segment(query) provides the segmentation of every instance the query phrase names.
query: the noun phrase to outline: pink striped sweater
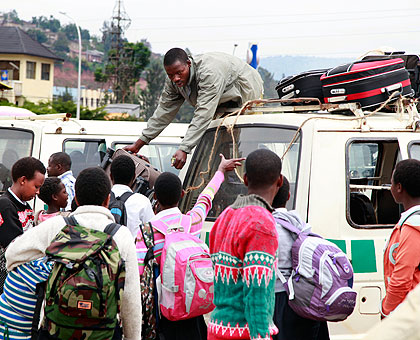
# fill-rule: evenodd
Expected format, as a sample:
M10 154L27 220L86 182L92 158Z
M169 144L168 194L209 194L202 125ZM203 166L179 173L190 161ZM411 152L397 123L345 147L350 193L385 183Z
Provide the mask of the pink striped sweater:
M189 224L192 226L187 225L183 225L185 231L189 229L191 234L199 237L202 229L203 224L208 213L212 206L212 201L224 180L224 173L218 170L211 180L203 191L199 196L196 203L193 208L184 215L188 217L183 219L184 224ZM169 227L180 224L182 213L177 207L161 211L150 221L153 227L153 221L160 220ZM139 230L136 240L136 246L139 274L142 275L144 270L144 259L147 252L147 248L144 243L141 231ZM154 228L154 255L160 267L161 255L165 240L165 236Z

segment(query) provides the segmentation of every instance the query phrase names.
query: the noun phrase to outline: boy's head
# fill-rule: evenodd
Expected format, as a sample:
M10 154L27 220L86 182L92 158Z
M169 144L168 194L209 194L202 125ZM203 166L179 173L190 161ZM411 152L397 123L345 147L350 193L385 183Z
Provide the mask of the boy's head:
M129 186L132 182L135 176L135 163L130 157L125 155L121 155L112 160L111 165L110 172L111 178L114 184L121 184Z
M47 168L48 176L52 177L55 176L59 176L68 171L71 169L71 159L69 155L67 153L63 152L58 152L51 155L48 161L48 166Z
M165 208L177 206L181 198L182 192L182 185L181 181L178 176L172 173L168 172L164 172L160 174L155 183L154 187L156 198L161 206Z
M53 205L58 208L65 208L67 205L68 195L66 189L64 185L58 177L49 177L45 179L45 180L39 191L38 197L44 202L48 205Z
M39 192L39 190L43 183L45 178L45 174L46 170L42 162L37 159L33 157L25 157L18 160L12 167L11 171L13 182L12 190L20 199L24 201L28 201L34 198Z
M281 186L281 174L282 164L280 159L277 154L267 149L259 149L250 153L246 159L245 164L245 171L246 183L249 190L257 190L259 191L268 189L279 181Z
M289 182L285 176L283 176L283 183L273 200L272 207L275 208L285 208L286 204L290 197L290 186Z
M404 203L405 198L405 194L409 196L409 198L420 198L420 161L413 159L408 159L399 162L396 166L393 173L391 181L391 192L394 198L397 203Z
M91 167L85 169L81 171L76 180L75 185L75 192L76 202L78 206L89 205L108 206L109 196L111 189L111 184L109 178L104 171L104 170L98 167Z

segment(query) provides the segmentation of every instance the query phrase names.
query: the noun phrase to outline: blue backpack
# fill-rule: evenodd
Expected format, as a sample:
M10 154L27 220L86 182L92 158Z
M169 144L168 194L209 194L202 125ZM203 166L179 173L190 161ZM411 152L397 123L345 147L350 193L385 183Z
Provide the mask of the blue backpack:
M292 274L287 281L283 275L277 267L276 273L289 295L289 305L296 313L304 318L321 321L343 321L354 311L357 294L352 288L353 280L353 270L350 262L346 255L336 245L316 234L302 231L287 221L276 218L277 223L294 235L296 239L292 246Z

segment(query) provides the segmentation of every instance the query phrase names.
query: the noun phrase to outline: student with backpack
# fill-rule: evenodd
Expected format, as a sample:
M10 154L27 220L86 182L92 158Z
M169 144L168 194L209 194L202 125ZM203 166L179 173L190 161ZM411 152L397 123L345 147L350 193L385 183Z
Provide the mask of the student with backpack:
M248 187L248 194L238 196L234 203L225 209L217 219L210 232L210 251L214 266L214 300L215 308L211 314L208 331L208 340L231 339L268 339L278 331L273 322L276 253L278 248L277 233L271 207L273 199L282 183L281 166L281 160L275 153L267 149L259 149L250 153L246 159L245 166L244 184Z
M395 202L403 205L404 211L401 215L400 219L394 228L386 245L384 256L384 274L386 294L381 303L381 312L383 317L387 316L406 298L407 294L417 286L420 281L420 246L420 161L413 159L408 159L399 162L396 166L391 179L391 192Z
M56 177L60 178L64 185L68 194L68 203L64 210L68 211L71 210L71 203L75 195L75 188L74 190L75 183L75 179L72 172L71 168L72 162L70 157L67 153L63 152L52 153L48 161L47 173L49 177Z
M13 165L11 170L13 182L12 186L0 197L0 295L3 291L3 285L7 275L6 264L6 260L4 254L6 249L15 238L32 228L34 218L33 211L28 202L35 197L44 181L46 170L42 162L35 158L31 157L24 157L19 160Z
M39 191L38 197L48 206L47 210L41 210L36 213L34 221L35 225L37 225L42 222L50 218L58 215L65 216L69 215L71 213L60 210L66 208L68 200L68 194L65 187L60 178L56 177L49 177L45 179L45 180Z
M110 180L103 170L97 167L84 169L79 175L75 185L75 198L79 207L67 218L57 216L49 219L27 232L9 246L6 253L7 263L10 272L20 265L45 256L55 264L46 286L44 316L41 330L40 339L121 339L119 324L121 322L125 339L141 340L141 330L139 320L141 320L141 299L135 247L129 230L114 223L114 218L107 208L111 186Z
M221 161L217 171L206 187L198 197L197 202L191 210L184 214L178 209L178 204L182 196L182 184L180 180L175 174L168 172L162 173L155 182L155 195L161 210L149 223L140 227L136 242L139 272L143 281L146 274L145 265L151 259L155 260L160 273L161 283L160 307L161 315L156 322L158 329L152 330L148 328L150 321L144 319L143 330L143 336L148 339L175 340L198 340L207 339L207 330L203 315L212 309L213 287L213 273L208 248L199 238L203 224L212 205L212 201L224 179L224 174L240 166L243 159L226 159L221 155ZM144 296L154 287L146 286L142 287ZM180 257L187 258L188 266L183 268ZM197 281L191 276L199 276ZM145 236L149 247L145 244ZM180 289L175 289L176 284Z
M120 155L112 161L110 169L110 174L113 185L111 191L111 196L109 208L117 223L127 226L134 238L136 237L139 230L139 224L148 222L154 215L154 213L149 199L145 196L139 193L133 193L130 187L135 179L135 162L128 156L124 155Z
M308 319L300 316L288 305L289 295L280 279L277 279L275 286L275 297L274 322L280 332L272 337L273 340L305 340L309 339L314 340L329 340L329 335L327 322ZM290 186L289 182L285 176L283 176L283 184L274 198L272 205L274 209L273 216L276 221L276 226L278 234L278 248L277 252L278 262L278 269L287 281L292 273L292 247L295 240L295 235L281 225L286 221L291 224L299 230L303 232L311 232L311 227L302 220L296 211L287 211L286 204L290 197Z

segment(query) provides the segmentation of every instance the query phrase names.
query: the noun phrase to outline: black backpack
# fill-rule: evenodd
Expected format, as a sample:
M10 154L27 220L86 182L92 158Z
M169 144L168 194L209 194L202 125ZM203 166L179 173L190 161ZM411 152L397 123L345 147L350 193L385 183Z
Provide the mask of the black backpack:
M125 207L125 203L130 196L134 194L133 192L126 192L120 196L116 197L114 193L111 190L111 195L109 204L108 208L113 216L114 216L115 220L116 223L122 225L127 225L127 212Z

